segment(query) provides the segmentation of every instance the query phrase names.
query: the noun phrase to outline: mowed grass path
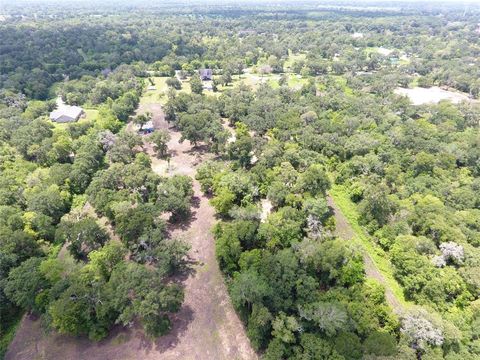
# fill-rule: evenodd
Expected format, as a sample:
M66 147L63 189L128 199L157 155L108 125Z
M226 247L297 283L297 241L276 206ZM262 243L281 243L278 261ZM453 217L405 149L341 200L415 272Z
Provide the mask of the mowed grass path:
M351 200L344 186L334 184L330 190L329 195L336 211L337 228L337 235L350 241L359 247L363 254L367 276L375 278L385 287L387 300L392 307L398 312L402 312L413 304L406 300L401 286L394 277L394 271L392 266L385 251L375 244L372 238L367 233L359 223L359 214L356 206ZM341 224L343 219L339 219L342 215L348 224ZM342 228L342 225L348 227L348 229ZM338 214L338 210L342 213Z

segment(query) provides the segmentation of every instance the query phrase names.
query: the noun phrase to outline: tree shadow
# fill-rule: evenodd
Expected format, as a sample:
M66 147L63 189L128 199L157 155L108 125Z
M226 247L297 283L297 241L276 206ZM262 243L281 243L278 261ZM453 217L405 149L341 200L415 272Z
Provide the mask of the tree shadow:
M189 213L182 217L175 216L171 215L168 221L167 228L167 232L170 236L172 232L178 231L179 230L186 231L190 229L192 223L197 219L195 211L189 211Z
M138 335L140 339L139 349L140 348L148 352L154 350L163 353L168 350L174 348L179 343L181 336L187 331L189 324L194 320L194 310L189 306L184 303L177 313L170 314L169 318L172 326L169 332L164 335L153 339L145 334L142 329L139 329ZM189 256L188 255L181 269L174 275L166 279L169 282L175 283L179 285L185 290L185 280L196 273L195 267L200 264L198 261Z
M186 154L199 155L199 154L202 155L208 153L209 153L210 148L208 145L204 144L196 144L198 145L193 145L189 150L185 151Z
M196 209L198 209L200 206L201 198L198 196L193 196L191 200L192 207Z
M200 207L201 197L193 195L191 199L191 208L189 212L183 216L175 216L172 214L168 220L167 229L169 234L177 230L187 231L191 226L192 223L197 219L196 215L196 211L192 211L192 208L197 209Z
M186 305L181 308L179 312L170 317L172 327L168 333L155 339L152 339L143 334L140 337L140 341L139 348L147 352L154 350L160 353L163 353L177 346L182 336L187 330L189 325L194 320L194 312L190 306Z
M178 151L174 149L169 149L168 151L168 155L170 158L171 160L174 157L178 156ZM163 159L166 160L167 160L167 158Z

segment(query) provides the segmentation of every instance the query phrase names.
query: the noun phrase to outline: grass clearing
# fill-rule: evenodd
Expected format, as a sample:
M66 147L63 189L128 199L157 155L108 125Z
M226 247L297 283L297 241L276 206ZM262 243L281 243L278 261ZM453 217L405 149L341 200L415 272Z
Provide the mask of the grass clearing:
M163 105L167 102L167 93L169 88L166 82L169 77L150 77L154 84L155 88L156 89L148 90L148 87L152 85L148 79L146 82L146 88L140 100L140 105L144 105L155 104L159 103ZM191 89L190 85L189 80L182 80L182 88L177 92L191 93Z
M368 253L374 265L383 276L385 279L386 284L400 303L405 307L411 306L410 305L405 298L402 287L400 285L395 279L393 273L393 269L388 259L388 255L382 249L375 245L372 239L365 231L359 223L359 214L355 205L351 200L344 186L334 184L330 190L329 193L347 220L356 235L354 240L362 249Z
M237 75L233 77L233 86L237 86L240 84L244 84L250 87L254 90L257 90L262 83L266 83L274 89L280 88L279 80L282 75L286 75L288 78L288 86L294 90L298 90L304 85L308 83L309 79L304 77L300 77L296 74L291 73L277 74L268 74L262 75L253 73L247 73L240 76ZM219 87L219 91L226 90L224 89L232 88L232 84L227 87Z
M99 112L97 109L89 108L91 109L84 109L85 114L85 118L82 118L78 121L90 121L94 122L97 120Z
M291 70L292 67L295 62L305 60L307 55L302 53L295 54L290 50L289 49L288 54L289 54L287 59L284 64L284 69L287 70Z
M168 85L167 87L166 81L169 77L149 77L154 82L155 90L150 90L146 89L140 100L140 104L142 105L154 103L158 103L160 101L164 98L166 98L166 94L168 90ZM151 85L150 80L145 81L147 88Z

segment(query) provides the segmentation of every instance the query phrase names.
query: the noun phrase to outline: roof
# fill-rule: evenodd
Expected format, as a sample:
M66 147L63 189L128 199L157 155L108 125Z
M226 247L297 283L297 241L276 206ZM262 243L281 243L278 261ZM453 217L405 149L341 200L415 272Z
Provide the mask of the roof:
M63 117L63 121L70 119L73 120L78 120L83 111L81 107L76 106L72 106L65 104L61 96L58 96L56 100L56 109L50 113L50 120L56 121Z
M199 72L200 77L203 79L211 79L213 74L213 73L212 69L200 69Z
M154 129L153 123L150 119L150 121L148 121L142 126L142 130L147 130Z
M54 120L54 121L63 116L73 119L78 119L84 110L80 107L76 106L65 105L60 106L57 110L55 110L50 113L50 119Z

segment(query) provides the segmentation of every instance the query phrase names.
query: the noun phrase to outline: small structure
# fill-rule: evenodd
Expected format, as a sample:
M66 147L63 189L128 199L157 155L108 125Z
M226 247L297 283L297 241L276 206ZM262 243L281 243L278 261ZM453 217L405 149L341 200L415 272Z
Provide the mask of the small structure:
M140 133L145 134L149 134L155 131L153 123L150 119L150 121L146 122L139 130Z
M50 119L55 122L60 123L65 123L74 122L78 121L80 117L84 116L85 114L82 108L78 106L71 106L64 103L61 97L58 97L56 102L58 107L50 113Z
M213 76L213 72L212 69L201 69L197 72L199 72L200 77L202 81L211 81Z
M147 90L150 91L156 90L156 86L155 85L151 85L147 87Z
M107 67L108 68L103 69L101 72L102 75L106 77L112 72L111 68Z

